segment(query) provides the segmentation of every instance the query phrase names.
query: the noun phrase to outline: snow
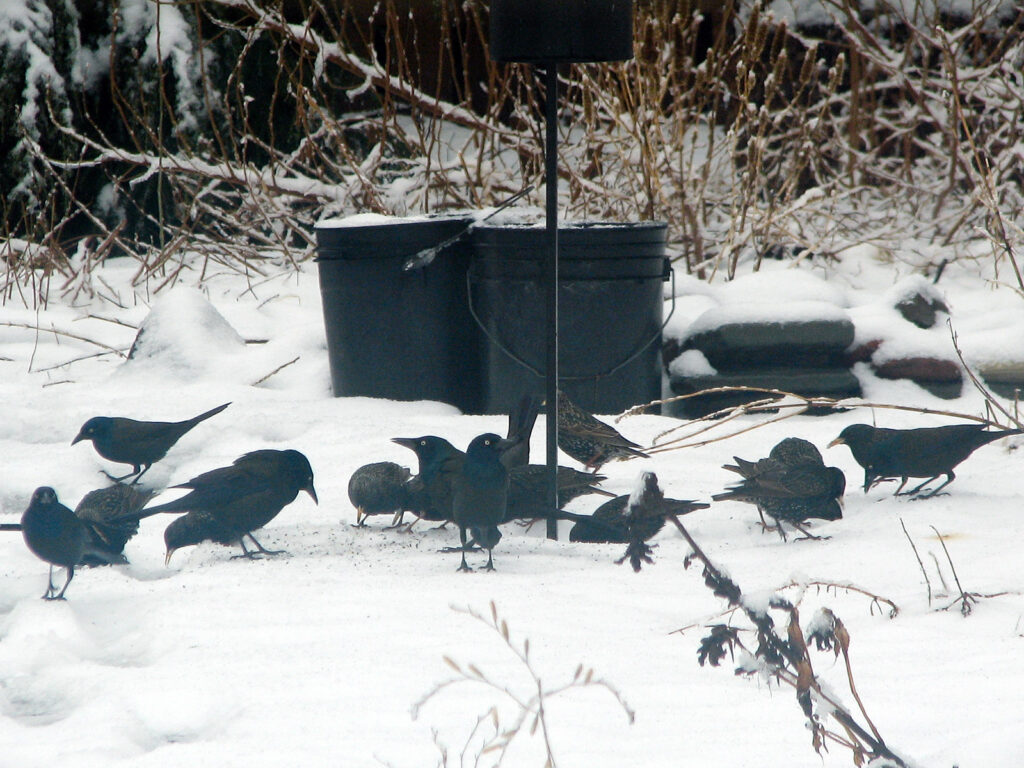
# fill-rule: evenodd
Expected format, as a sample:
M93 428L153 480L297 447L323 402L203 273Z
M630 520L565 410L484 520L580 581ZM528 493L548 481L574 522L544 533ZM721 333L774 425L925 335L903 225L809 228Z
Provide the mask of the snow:
M712 376L717 375L717 370L712 366L703 353L697 349L690 349L684 351L669 364L669 374L676 376L695 377Z
M738 325L748 323L803 323L819 321L835 322L849 320L846 310L829 303L820 301L781 300L777 304L773 302L753 302L729 304L708 309L689 326L689 335L710 331L725 325Z
M345 491L350 473L365 462L391 460L415 468L413 454L389 441L394 436L438 433L462 449L479 432L505 432L505 417L463 415L443 403L331 397L315 264L257 280L226 270L198 281L199 260L177 288L150 296L146 285L132 286L138 263L115 259L104 264L95 298L62 299L55 280L46 307L24 307L9 297L0 326L0 522L16 522L37 485L51 485L70 507L104 481L98 470L123 470L99 458L88 443L69 445L81 424L94 414L181 420L229 400L231 407L187 433L143 481L171 486L256 448L296 448L310 457L321 504L302 495L263 530L260 541L289 555L255 562L232 559L233 549L210 544L182 550L164 567L163 516L148 518L126 550L130 566L79 570L63 603L41 601L48 567L29 553L18 533L0 536L0 765L169 768L183 765L472 766L496 711L504 727L519 714L502 689L527 700L538 684L489 620L492 600L516 649L529 639L529 666L548 689L570 682L579 663L592 668L636 712L634 724L608 688L573 687L545 702L546 726L559 766L849 766L852 759L837 744L818 757L792 690L769 679L734 676L742 652L718 669L695 662L704 624L744 623L704 586L698 566L683 568L689 546L670 525L655 538L654 563L637 574L615 563L623 546L574 544L510 525L495 552L496 572L456 573L457 557L436 552L457 542L457 532L419 523L410 534L387 530L380 519L359 530ZM952 417L883 409L857 409L827 417L746 416L714 426L711 437L747 430L728 439L603 467L608 491L632 493L643 470L655 472L667 497L706 500L736 478L720 466L737 456L756 460L786 435L809 438L849 479L843 520L813 526L827 541L786 541L761 531L753 508L723 501L684 517L688 531L758 606L775 593L797 602L805 624L824 606L834 611L851 633L850 655L859 695L888 745L918 765L1010 765L1024 752L1023 578L1019 554L1023 487L1018 436L984 447L960 466L949 494L918 503L894 498L888 485L861 493L861 472L846 447L824 448L848 423L871 422L896 427L949 423ZM968 356L1014 314L1020 296L951 267L942 281ZM823 280L820 273L761 278L778 306L808 301L809 277L850 298L851 315L893 286L892 272L866 249ZM857 368L870 400L982 415L984 402L969 386L958 400L939 401L911 383L882 381ZM625 436L645 446L671 439L683 422L646 413L614 423ZM529 717L504 758L508 766L543 764L542 732L529 733ZM856 713L841 658L814 652L814 671ZM967 618L948 606L958 594L936 530L941 532L964 589L984 595ZM893 600L901 610L893 619L858 591L814 587L816 581L853 585ZM130 362L123 359L142 323L153 337ZM717 282L699 296L724 306L732 288ZM436 689L458 676L443 658L482 674ZM543 415L532 438L534 460L544 457ZM569 509L588 513L604 499L575 500ZM924 559L927 584L901 525Z

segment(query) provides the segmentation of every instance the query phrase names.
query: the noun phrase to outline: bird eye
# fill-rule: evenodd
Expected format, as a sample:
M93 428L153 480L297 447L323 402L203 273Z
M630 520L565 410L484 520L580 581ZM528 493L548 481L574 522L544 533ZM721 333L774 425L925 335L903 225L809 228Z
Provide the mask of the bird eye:
M426 446L427 442L426 440L421 440L419 444L424 447Z

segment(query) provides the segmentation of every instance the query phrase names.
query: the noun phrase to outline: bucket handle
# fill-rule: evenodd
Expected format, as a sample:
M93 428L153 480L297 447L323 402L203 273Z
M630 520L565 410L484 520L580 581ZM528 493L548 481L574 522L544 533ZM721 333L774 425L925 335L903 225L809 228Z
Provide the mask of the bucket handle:
M672 283L672 299L670 312L656 333L621 362L604 372L583 376L558 376L567 381L584 381L612 376L635 359L660 336L673 316L676 308L676 292L675 273L668 258L665 258L665 270ZM472 266L466 273L468 309L475 322L487 338L504 353L513 360L539 377L543 378L546 374L522 359L511 350L498 338L489 331L478 315L473 303L472 292Z

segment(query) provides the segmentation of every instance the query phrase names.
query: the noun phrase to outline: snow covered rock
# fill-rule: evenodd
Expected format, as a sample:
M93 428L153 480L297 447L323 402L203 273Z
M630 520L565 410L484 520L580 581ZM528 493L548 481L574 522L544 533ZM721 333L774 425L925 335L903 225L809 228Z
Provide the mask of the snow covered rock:
M176 287L161 294L142 323L128 356L127 366L136 367L156 364L166 373L187 376L207 371L211 365L244 351L245 341L199 290L186 287Z

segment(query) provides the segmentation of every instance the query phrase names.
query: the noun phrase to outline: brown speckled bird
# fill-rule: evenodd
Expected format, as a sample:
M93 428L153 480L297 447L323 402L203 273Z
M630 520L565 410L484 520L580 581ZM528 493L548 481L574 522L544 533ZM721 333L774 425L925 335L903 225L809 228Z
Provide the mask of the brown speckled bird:
M409 469L390 461L369 463L358 468L351 476L348 485L348 496L357 513L357 527L365 526L367 517L382 514L393 514L392 527L400 525L405 512L409 507L409 482L412 476Z
M574 404L565 393L558 391L558 445L561 450L571 457L584 464L586 468L596 472L605 463L615 460L626 460L638 457L649 458L647 454L640 450L639 445L627 439L611 426L599 420Z
M812 518L834 520L842 518L841 500L845 490L845 477L839 468L825 466L819 451L813 444L799 438L786 438L774 447L768 457L752 462L734 456L735 464L722 467L741 475L744 479L725 491L712 497L714 501L733 500L756 505L759 511L775 519L780 537L786 538L782 522L791 524L809 538L816 538L803 527L804 522Z
M591 516L580 516L568 535L571 542L592 543L622 543L633 544L628 556L637 555L643 561L650 547L645 548L645 543L660 532L668 518L682 515L710 507L707 503L666 498L654 472L642 472L638 479L637 487L631 494L621 495L609 500L596 509Z

